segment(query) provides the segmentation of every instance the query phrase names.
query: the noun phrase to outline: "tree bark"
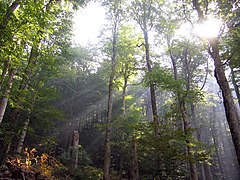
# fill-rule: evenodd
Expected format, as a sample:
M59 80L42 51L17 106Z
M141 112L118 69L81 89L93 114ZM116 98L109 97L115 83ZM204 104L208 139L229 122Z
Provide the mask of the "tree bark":
M184 97L181 97L180 93L178 92L176 93L177 97L179 106L179 110L181 114L183 123L183 128L184 132L186 135L187 137L188 129L190 128L188 114L185 106ZM198 175L196 163L191 160L189 160L190 173L191 179L192 180L198 180ZM179 80L178 79L178 75L176 63L175 59L172 54L171 49L169 49L170 51L170 57L172 62L173 68L173 72L175 81ZM193 156L192 152L192 148L188 145L190 141L186 140L187 145L186 150L187 148L187 153L189 156ZM187 82L186 82L188 85L188 89L190 86L189 81L187 77Z
M21 1L22 0L16 0L10 5L12 6L9 6L6 12L6 13L3 18L3 21L0 25L0 47L4 45L4 41L3 38L6 34L5 32L7 31L5 30L10 20L13 13L17 8L19 5Z
M30 55L28 61L28 63L26 67L24 73L24 77L23 75L22 80L19 86L19 93L21 90L25 90L27 88L29 77L31 76L32 72L31 65L35 62L34 59L37 55L36 51L34 47L32 47ZM8 84L1 100L0 107L0 123L1 123L7 106L8 98L7 96L9 95L12 85L14 78L14 73L12 69L10 72L10 78L8 82Z
M35 58L36 54L34 48L32 47L30 55L28 61L27 67L25 69L25 74L22 78L22 80L18 88L18 93L20 94L21 91L26 89L29 82L29 78L32 72L32 70L28 68L30 68L30 63L31 65L34 61L32 60ZM9 114L10 114L9 117L10 120L8 121L12 123L12 128L8 130L12 132L9 138L9 139L13 140L15 132L17 125L17 120L19 116L19 112L20 112L19 108L13 108ZM8 99L5 98L3 105L1 105L0 109L1 115L0 119L4 117L3 116L5 112L6 107L4 106L7 106L7 101ZM32 104L34 104L35 98L36 98L34 95L34 100ZM11 146L11 142L10 141L9 146ZM10 92L10 88L8 93L9 94ZM19 101L18 103L20 104L21 102ZM22 138L24 136L23 134ZM23 139L22 139L23 141L25 140ZM14 150L17 151L17 149ZM5 102L6 104L4 104ZM7 154L6 152L5 154ZM13 82L13 79L12 80ZM21 140L21 137L20 138Z
M138 160L137 153L137 143L136 136L134 133L132 137L131 147L131 151L130 155L131 153L130 169L130 180L138 180L140 179L139 174Z
M73 151L74 163L74 167L77 168L78 167L78 163L79 155L78 157L79 143L79 132L74 130L73 133Z
M212 120L210 117L210 122L211 126L210 131L213 141L214 148L217 158L217 162L219 166L219 170L221 175L223 178L224 179L225 179L224 177L224 173L221 160L222 159L221 152L219 152L218 144L219 144L216 137L216 131L217 133L216 126L216 107L213 107L212 110L212 118L213 116Z
M126 68L124 74L124 82L122 94L122 115L124 116L126 113L126 92L128 81L127 66L124 68ZM119 173L119 179L122 179L123 169L123 167L124 157L122 152L120 152L119 159L119 170L118 175ZM121 132L121 140L124 141L124 132Z
M213 180L212 173L211 172L210 165L206 164L203 164L204 170L205 180Z
M185 107L184 103L181 99L179 102L180 110L182 116L184 131L187 137L188 133L187 135L188 130L190 127L187 113ZM193 162L190 158L189 162L190 172L191 180L198 180L198 174L196 164L197 163ZM186 140L187 145L186 149L187 147L187 153L189 156L193 156L192 151L192 149L190 145L189 144L188 146L189 142L190 141Z
M15 0L9 8L8 8L4 18L3 25L3 27L6 27L13 13L17 8L18 7L20 2L22 1L20 0Z
M2 162L0 163L5 163L3 162L7 159L6 158L10 151L11 147L13 143L12 142L16 128L17 124L16 126L16 121L14 121L18 118L19 114L19 110L17 109L12 109L10 113L9 121L11 124L11 130L9 127L7 130L12 133L9 135L9 139L10 141L6 143L4 141L2 144L3 147L1 151L0 156L2 158L0 158Z
M151 103L153 119L154 126L155 130L155 135L156 133L157 137L160 132L159 131L159 123L157 110L156 97L155 87L154 82L150 82L150 91ZM141 30L143 30L145 45L144 43L145 49L146 62L147 66L148 72L152 72L151 62L150 57L150 51L149 46L148 33L145 26L145 28Z
M7 76L9 69L10 60L6 60L4 63L4 65L2 69L2 72L0 82L0 90L2 90L2 87L5 80Z
M4 116L8 101L8 97L10 93L14 78L14 73L12 69L9 73L9 77L10 76L6 87L4 91L3 95L0 102L0 124L2 121Z
M231 72L231 77L234 88L238 101L238 104L240 108L240 94L238 86L236 80L235 73L232 67L230 66L229 65Z
M111 72L109 80L108 93L108 110L106 126L105 134L104 153L104 157L103 176L103 180L110 180L110 173L111 153L110 138L111 128L112 117L113 101L113 87L115 74L116 64L116 50L117 38L119 19L119 12L116 12L120 10L116 8L118 7L117 6L115 3L114 8L115 18L113 26L112 52L111 63L112 63Z
M18 143L16 152L19 153L21 153L23 146L24 141L26 136L28 127L30 122L30 118L29 115L26 119L25 123L24 124L23 130L22 130L20 138Z
M7 156L10 150L11 143L7 144L3 144L3 145L0 150L1 154L0 155L0 165L3 165L5 162Z
M106 180L110 180L110 167L111 155L110 138L111 126L112 116L113 98L113 84L114 74L112 73L110 78L109 80L108 105L108 112L106 126L105 136L104 153L104 167L103 171L104 175L103 179Z
M209 45L209 53L214 61L215 71L214 69L214 74L218 84L222 92L224 106L225 110L226 118L228 122L233 142L238 160L239 165L240 167L240 130L238 121L237 114L231 90L224 71L223 65L221 62L220 54L219 52L218 39L219 38L215 37L214 38L210 38L208 39ZM200 4L198 0L193 0L192 2L194 7L197 11L199 20L203 22L204 18L203 13L200 7Z
M231 90L224 71L223 66L221 62L220 57L218 46L218 42L216 38L215 38L210 41L211 50L209 52L211 56L214 61L215 68L214 73L216 79L222 92L223 100L225 111L226 116L229 126L234 145L239 164L240 166L240 131L236 109L233 98Z

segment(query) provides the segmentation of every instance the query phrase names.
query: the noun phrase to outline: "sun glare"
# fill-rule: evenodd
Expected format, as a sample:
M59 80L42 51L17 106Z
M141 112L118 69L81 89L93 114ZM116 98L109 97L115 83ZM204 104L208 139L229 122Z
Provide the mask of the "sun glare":
M221 28L223 24L221 20L219 19L211 18L207 20L200 24L196 25L195 29L198 36L204 38L210 38L217 37L219 35L220 31Z
M223 24L223 22L219 19L213 18L209 18L209 19L205 21L202 23L195 25L192 26L191 23L187 22L181 25L179 29L176 31L176 35L182 37L184 37L190 39L195 35L192 34L195 34L200 37L203 38L211 38L216 37L220 34L221 28Z
M105 22L105 11L103 7L101 7L99 3L93 2L94 3L90 3L87 7L76 12L75 16L74 17L74 33L73 42L79 44L86 45L89 43L97 43L97 38L100 32L100 30Z

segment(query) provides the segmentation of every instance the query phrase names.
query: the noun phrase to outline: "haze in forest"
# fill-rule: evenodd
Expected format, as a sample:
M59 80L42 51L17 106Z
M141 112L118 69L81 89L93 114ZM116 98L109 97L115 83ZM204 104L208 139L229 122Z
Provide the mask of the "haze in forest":
M10 0L0 2L0 179L14 179L105 180L158 180L162 179L191 180L240 180L240 55L239 51L240 27L240 6L238 1L210 0L206 1L194 0L189 1L167 0L110 0L88 1L83 0L59 1L46 0L42 1L30 0L26 1Z

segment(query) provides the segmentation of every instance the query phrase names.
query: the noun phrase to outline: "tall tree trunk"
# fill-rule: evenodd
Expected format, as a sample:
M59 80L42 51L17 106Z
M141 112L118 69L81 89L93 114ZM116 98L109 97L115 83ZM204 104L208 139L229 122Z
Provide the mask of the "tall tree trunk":
M221 62L220 54L219 51L218 38L210 38L208 39L209 45L209 53L214 61L215 71L214 69L214 74L218 84L222 92L223 99L226 117L229 125L230 130L234 145L239 164L240 166L240 130L238 121L237 114L231 90L224 71L223 65ZM197 10L199 20L202 21L204 20L204 16L202 10L201 11L199 0L192 0L194 8Z
M15 133L14 131L16 128L16 124L15 120L16 120L19 114L19 112L14 109L12 109L10 113L10 118L9 116L10 121L9 122L11 123L11 127L7 129L11 133L8 138L12 141L7 142L3 142L2 145L1 151L0 153L0 157L1 163L5 163L3 162L7 159L6 158L10 151L12 145L13 133Z
M138 180L140 179L139 174L138 160L137 153L137 143L136 136L134 133L132 137L131 147L131 151L130 155L131 153L130 168L130 180Z
M122 152L120 152L119 159L119 166L118 173L119 179L122 179L123 172L124 168L123 170L124 167L123 165L124 161L124 158ZM123 138L121 139L124 139L124 135Z
M206 176L204 166L204 164L201 164L201 180L206 180Z
M24 123L23 129L21 133L20 140L19 138L18 144L16 150L17 153L21 153L24 141L25 141L26 133L27 135L27 130L29 126L31 114L31 112L33 109L35 104L39 89L39 83L40 85L42 75L40 75L38 80L36 84L34 89L36 90L33 92L33 96L30 108L28 109L30 109L28 113L28 115ZM13 110L17 111L19 110L15 109Z
M25 88L26 90L29 83L29 79L33 71L32 67L31 69L32 64L36 63L35 62L35 59L37 55L37 51L36 51L35 47L32 47L29 58L28 59L28 63L24 71L24 75L23 76L20 84L18 88L18 92L20 96L21 91L25 90ZM4 105L3 107L1 104L0 113L0 123L2 119L1 118L3 117L1 113L3 112L3 116L4 114L6 107L5 108L4 110ZM14 108L12 112L10 113L14 114L9 116L12 117L18 117L13 115L16 114L17 114L19 110L18 108ZM12 85L13 78L13 74L11 74L10 79L11 84L9 85ZM16 121L15 119L11 119L11 120ZM8 94L10 91L10 90L8 87L9 91ZM19 100L19 104L21 103ZM2 111L2 107L3 109L4 111ZM7 104L7 101L5 100L6 102ZM8 98L4 98L6 99Z
M18 7L21 0L15 0L7 10L6 15L5 13L4 20L2 26L3 28L6 27L13 13L17 8Z
M126 113L126 92L128 81L128 75L126 73L128 72L125 72L124 77L124 82L122 94L122 114L125 115Z
M10 20L12 15L13 15L13 13L17 8L19 5L21 0L16 0L10 5L12 6L9 6L6 12L2 18L3 22L2 20L2 23L0 23L0 47L4 45L5 43L5 41L3 39L4 35L5 37L7 32L6 31L7 28L6 28Z
M3 144L2 148L0 150L2 154L0 154L0 165L3 165L5 162L7 156L10 150L11 143L7 144Z
M76 168L78 167L78 163L79 155L78 157L79 143L79 132L74 130L73 133L73 141L72 139L73 143L73 147L72 145L73 149L74 164L75 169Z
M24 77L23 75L22 80L18 88L18 92L20 96L21 91L27 89L27 87L29 83L29 79L33 71L31 68L31 66L35 61L36 55L37 57L36 49L33 47L32 47L28 61L28 63L26 67L24 73L25 71ZM9 118L10 120L8 121L12 123L12 128L9 130L12 132L10 137L8 138L12 140L13 140L15 135L13 134L16 134L15 131L17 127L17 122L19 115L20 109L18 108L13 108L10 113ZM21 104L21 101L19 100L18 104ZM9 146L12 144L10 141ZM7 154L6 152L5 154ZM33 103L34 105L34 102Z
M182 116L184 131L187 136L188 136L187 133L190 127L189 122L188 116L185 108L184 102L180 100L179 102L180 110ZM193 162L190 158L189 162L190 172L191 180L198 180L198 174L196 164L197 163ZM190 143L187 139L186 141L187 145L186 149L187 147L187 153L189 156L193 156L192 151L192 149L190 145L188 144Z
M25 121L23 129L21 133L20 139L19 139L16 152L19 153L21 153L23 146L24 141L26 136L28 127L30 122L30 116L27 116L26 121Z
M5 62L4 60L4 65L2 69L2 72L0 80L0 92L2 89L2 87L5 80L7 76L9 69L10 60L6 60Z
M126 92L128 80L127 70L127 66L125 67L126 69L125 68L124 78L124 82L122 94L122 115L124 116L126 113ZM120 152L119 159L119 170L118 175L119 173L119 179L122 179L123 169L123 167L124 157L122 152ZM124 141L124 132L121 132L121 140Z
M110 138L111 126L112 116L113 98L113 85L114 73L112 72L109 80L109 84L108 101L108 112L106 126L105 136L104 153L104 167L103 171L104 175L103 179L106 180L110 180L110 164L111 158L110 160L111 153Z
M221 160L221 155L220 155L221 153L219 151L218 144L219 144L216 137L217 130L216 129L216 107L213 107L212 110L212 118L210 118L210 123L211 125L210 132L213 140L214 150L216 154L217 158L217 162L219 166L220 173L222 178L225 179L224 177L224 173Z
M212 173L211 172L210 165L206 164L203 164L204 170L205 180L213 180Z
M104 160L103 175L103 179L106 180L110 180L110 173L111 153L110 138L111 128L112 117L113 99L113 87L115 74L116 64L116 52L117 36L118 32L119 16L119 10L117 4L114 5L115 20L113 26L112 52L111 63L112 63L111 72L109 80L108 93L108 110L106 126L105 134L104 153ZM120 2L115 2L118 3Z
M188 115L186 109L184 99L184 97L181 97L180 93L177 92L177 96L179 105L179 110L181 114L183 123L183 129L186 135L187 135L188 131L189 127L190 128ZM190 171L191 180L198 180L198 176L196 163L194 162L190 159L189 161L189 165ZM170 48L170 57L172 62L173 68L174 78L176 82L178 79L178 75L176 63L175 59L172 53ZM187 146L187 153L189 156L193 156L192 151L192 149L190 145L189 147L189 142L190 141L186 140ZM188 84L189 86L189 82L187 82Z
M6 87L1 98L0 103L0 124L2 121L4 116L8 101L8 97L10 93L14 78L14 73L12 69L9 73L9 77L10 76Z
M156 97L155 87L154 82L150 82L150 91L151 103L153 119L154 126L155 130L155 133L158 137L159 131L159 123L157 110ZM149 45L148 32L145 24L144 23L144 28L141 30L143 31L145 44L144 43L145 49L146 62L147 66L148 72L152 72L151 62L150 57L150 52Z
M214 61L215 69L214 74L222 92L223 99L225 110L226 118L228 122L230 130L234 145L238 160L239 166L240 164L240 130L239 126L237 113L235 105L233 99L232 93L224 71L223 66L221 62L219 52L217 39L213 39L210 43L212 50L211 48L210 54Z
M240 94L238 86L236 80L235 73L232 67L230 65L231 73L231 77L234 88L238 101L238 104L240 108Z

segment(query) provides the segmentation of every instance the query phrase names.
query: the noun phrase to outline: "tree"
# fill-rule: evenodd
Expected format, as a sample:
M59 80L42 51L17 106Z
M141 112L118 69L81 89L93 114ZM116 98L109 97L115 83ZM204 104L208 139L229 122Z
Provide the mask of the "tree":
M224 102L225 111L227 120L228 122L232 137L235 149L238 158L239 166L240 164L240 135L238 119L236 110L231 90L225 74L219 50L219 39L218 37L214 37L209 39L208 38L209 48L208 46L208 51L214 61L215 70L214 71L214 75L221 89ZM198 0L194 0L192 1L194 9L197 11L199 20L200 22L204 22L205 18L205 15L202 10L202 6ZM206 7L207 9L207 4Z
M1 120L2 120L7 104L9 95L11 98L11 111L6 118L12 123L10 139L14 136L17 129L17 120L20 113L27 113L29 117L33 110L33 106L28 104L34 104L36 96L32 100L27 98L31 97L32 91L36 91L33 95L38 93L36 89L33 90L34 87L38 87L37 82L44 83L51 73L52 76L56 75L59 67L57 63L57 59L60 60L59 55L62 51L61 47L67 44L67 40L69 40L69 30L71 26L70 20L71 16L71 12L66 12L59 2L54 2L50 0L49 2L44 2L40 1L36 2L27 2L21 3L18 1L13 2L11 6L6 4L6 8L7 24L5 20L5 16L1 16L1 21L3 29L1 29L5 35L1 42L1 46L2 50L0 54L0 58L4 59L1 80L1 87L4 91L1 100ZM26 122L24 127L23 134L20 139L19 152L26 134L29 118L26 118ZM8 78L5 78L7 74L12 75ZM65 42L59 40L63 37ZM8 143L9 148L10 146L11 139ZM41 76L44 71L45 75ZM13 79L14 74L16 78Z
M179 105L179 110L181 113L182 118L183 122L183 129L187 136L188 132L188 131L190 127L190 122L186 107L186 99L185 101L186 95L181 95L180 92L177 92L177 97ZM197 180L198 178L197 168L195 162L192 161L194 160L190 160L189 162L191 177L192 180ZM174 80L177 81L179 80L178 75L178 74L176 66L176 60L171 51L170 49L170 55L172 63L174 76ZM191 156L192 154L192 149L190 145L188 144L191 143L187 140L186 139L187 145L187 154ZM188 55L187 54L188 50L186 48L183 53L183 57L180 58L186 60ZM189 84L190 83L186 82L187 86L189 86ZM190 90L188 87L187 91ZM187 68L186 66L185 68Z
M131 3L131 9L132 15L135 21L137 22L141 29L143 34L144 39L145 57L146 61L147 71L150 72L152 71L152 62L150 58L150 53L149 32L152 28L156 17L156 9L161 7L159 7L159 2L152 0L148 0L140 1L136 0ZM153 119L153 121L155 125L155 130L156 136L159 132L159 127L158 129L159 123L159 119L157 111L156 96L154 81L149 84L150 89L151 103Z
M120 142L125 142L130 137L126 137L126 132L127 126L123 126L122 124L130 112L126 104L127 88L131 82L131 79L137 74L137 70L138 62L136 56L141 51L137 46L141 43L140 40L141 39L139 34L135 33L133 27L129 26L122 26L119 30L119 36L117 44L117 50L118 48L116 59L117 57L116 72L116 77L115 81L116 83L122 91L121 94L121 114L116 114L122 118L117 118L117 124L122 128L118 128L119 133L120 137ZM132 174L132 178L139 179L139 175L137 157L137 141L134 132L132 132L132 136L131 147L132 145L131 152L132 150L131 156L130 168L130 174ZM124 156L126 156L120 143L119 149L121 149L119 157L119 175L122 179L123 166Z
M106 180L110 180L110 173L111 153L110 139L111 127L112 120L113 100L113 89L114 81L116 70L116 58L117 48L118 32L122 15L122 2L123 1L119 0L118 1L114 1L106 2L107 7L108 5L110 18L112 19L111 26L112 35L111 46L111 52L110 50L111 58L111 70L108 85L108 99L107 112L108 110L107 118L105 134L104 151L104 158L103 175L103 179Z

